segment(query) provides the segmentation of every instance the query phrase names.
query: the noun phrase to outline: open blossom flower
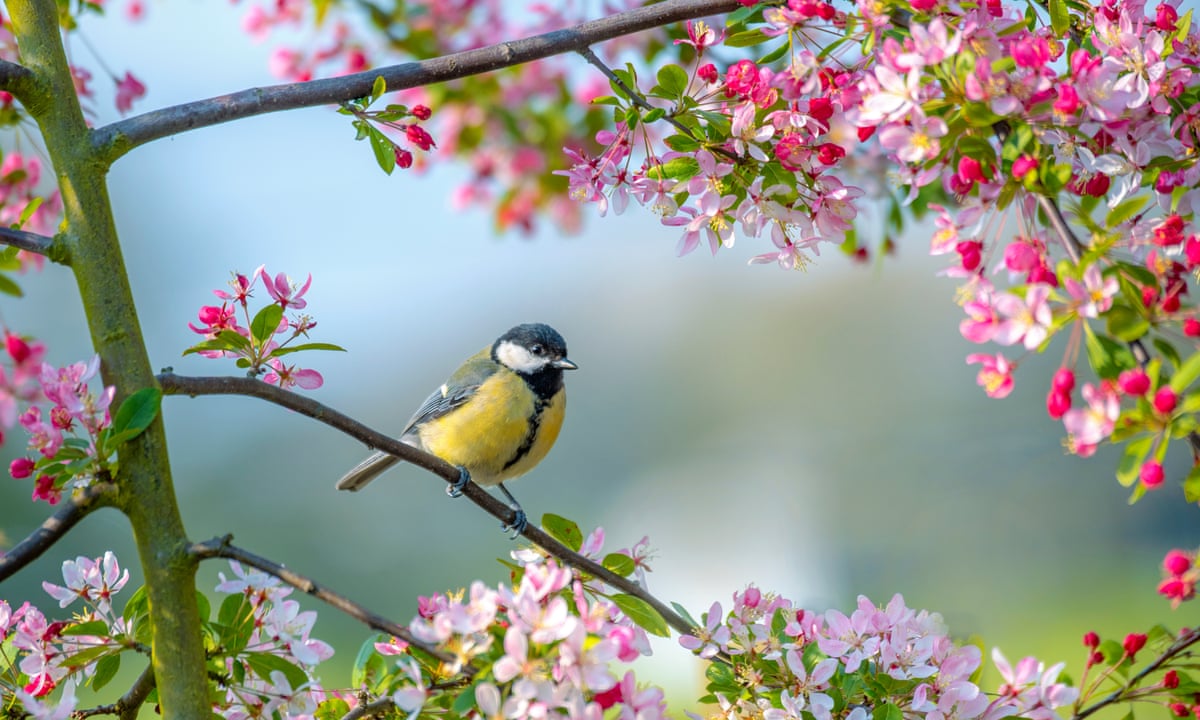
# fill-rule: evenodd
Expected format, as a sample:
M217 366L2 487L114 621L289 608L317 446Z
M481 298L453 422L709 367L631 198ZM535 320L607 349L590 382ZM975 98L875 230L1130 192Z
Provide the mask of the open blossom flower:
M1014 385L1012 371L1016 368L1001 354L992 355L978 353L967 356L966 360L968 364L980 363L981 367L977 376L977 384L984 388L986 393L989 397L998 399L1003 398L1010 394Z
M921 73L915 69L903 74L881 64L875 67L874 73L877 89L866 94L861 107L860 120L862 124L877 125L885 121L899 121L915 107L920 104Z
M1082 283L1069 277L1064 280L1064 287L1076 304L1077 313L1082 317L1095 318L1112 307L1113 299L1119 289L1118 278L1111 276L1104 278L1099 267L1093 263L1084 273Z
M1052 320L1052 315L1048 300L1050 289L1047 285L1037 284L1029 287L1024 301L1010 293L1001 293L996 296L993 303L997 312L1005 318L996 327L992 339L1002 345L1011 345L1022 341L1026 349L1035 349L1046 339Z
M1096 446L1110 435L1120 414L1119 397L1115 390L1105 382L1098 386L1088 383L1083 386L1082 394L1087 406L1080 408L1072 408L1063 415L1063 422L1068 434L1070 449L1081 457L1087 457L1094 453Z
M285 310L290 309L302 309L306 307L307 303L303 298L312 284L312 274L308 275L304 284L298 287L285 273L279 273L273 279L265 270L261 276L270 296Z
M111 599L113 595L121 590L129 580L129 570L122 572L116 556L110 551L106 551L102 558L92 559L82 556L77 557L74 561L63 561L62 572L65 586L59 586L43 581L43 588L50 596L59 601L61 607L66 608L77 599L82 599L95 605L101 613L106 615L112 611Z
M323 376L316 370L300 368L286 364L277 358L269 358L268 363L272 369L263 376L263 380L270 384L276 384L285 389L294 386L298 386L304 389L317 389L323 385Z
M922 163L937 156L941 150L938 140L949 132L946 124L940 117L927 117L915 112L908 125L897 123L889 123L879 131L880 144L885 148L892 151L899 160L908 163Z
M705 659L713 657L724 650L731 637L729 628L725 625L720 602L714 602L706 615L706 628L698 629L694 635L680 635L679 644L683 647L698 653L700 657Z

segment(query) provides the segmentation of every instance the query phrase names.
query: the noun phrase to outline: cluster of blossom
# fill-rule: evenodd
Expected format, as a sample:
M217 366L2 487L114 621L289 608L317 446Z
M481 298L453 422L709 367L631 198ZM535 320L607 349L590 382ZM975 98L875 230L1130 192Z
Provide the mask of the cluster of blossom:
M296 386L306 389L317 389L324 383L320 372L287 364L280 359L283 355L306 350L342 350L337 346L326 343L291 344L301 337L307 338L308 332L318 323L308 314L293 315L290 319L284 316L284 311L304 309L308 305L304 297L310 287L312 278L310 273L303 285L298 285L283 273L272 276L261 265L249 276L234 272L229 284L230 290L217 289L212 292L223 302L218 306L202 306L198 313L199 324L187 323L192 331L206 339L188 349L185 354L195 353L208 358L237 358L238 367L247 368L252 376L263 375L264 381L286 388ZM251 317L248 303L259 280L274 301ZM239 312L246 325L239 324Z
M16 334L6 329L4 333L4 347L9 365L0 364L0 445L6 440L5 432L16 424L21 411L21 406L42 399L41 387L38 381L46 349L43 343Z
M371 95L351 102L343 102L338 112L355 117L353 124L357 133L357 139L369 139L375 153L377 161L385 172L390 174L395 166L404 169L412 168L417 159L425 156L415 156L409 146L426 153L437 146L432 137L420 123L430 119L432 111L427 105L417 104L410 108L404 105L389 104L382 110L370 110L371 106L386 92L386 83L382 77L376 77Z
M1176 717L1200 717L1200 697L1197 693L1197 687L1185 671L1194 667L1188 662L1189 654L1184 653L1181 662L1177 651L1186 649L1200 640L1200 632L1186 629L1171 637L1162 626L1156 626L1148 633L1128 633L1119 643L1115 640L1102 640L1098 633L1089 630L1083 637L1083 645L1089 651L1085 669L1079 680L1081 693L1076 715L1085 715L1118 699L1128 702L1151 703L1163 706ZM1130 671L1142 650L1162 644L1165 649L1136 674ZM1107 697L1080 711L1079 706L1103 694Z
M128 620L115 612L112 603L113 596L123 588L129 579L128 571L122 571L116 557L109 551L100 558L92 559L82 556L62 564L64 586L43 582L43 589L65 609L79 599L87 606L69 621L50 622L38 608L27 602L14 610L5 600L0 600L0 643L10 644L16 653L2 657L4 672L0 674L0 697L7 707L15 697L30 716L39 720L70 717L77 704L75 688L82 683L102 684L101 677L115 671L116 656L126 648L131 631ZM43 699L57 688L61 688L59 700L53 704ZM100 670L105 663L109 668Z
M750 716L774 720L801 718L862 720L882 716L995 720L1012 715L1048 720L1058 717L1056 710L1074 704L1078 691L1057 680L1063 664L1047 668L1032 658L1025 658L1014 669L997 649L992 657L1004 683L993 697L985 693L971 679L982 662L979 647L955 644L938 614L909 609L898 594L882 609L860 595L856 609L849 616L832 609L822 615L800 608L788 599L752 587L733 595L733 608L725 614L720 603L714 603L695 634L680 637L680 645L714 661L708 689L721 717Z
M13 460L9 469L10 475L18 480L36 476L32 498L54 504L60 500L63 489L70 483L75 487L85 487L94 481L98 473L109 469L111 454L103 444L104 432L113 423L109 408L116 390L111 385L96 393L88 385L99 369L99 356L58 369L46 363L39 364L37 377L41 396L52 405L45 413L39 404L33 403L19 415L18 422L29 433L28 450L41 458L23 456ZM32 355L32 349L10 334L9 353L15 359L26 351ZM32 364L27 357L25 365Z
M441 663L395 639L375 644L376 653L365 660L378 666L380 658L395 658L366 690L372 694L390 696L395 705L413 717L422 712L436 712L450 717L561 718L599 718L613 716L651 720L666 718L662 691L654 687L639 687L633 672L614 673L614 662L629 663L650 651L645 632L571 570L533 550L515 551L514 585L491 588L477 581L464 593L421 598L418 614L408 627L414 638L445 653L452 659ZM474 702L464 713L444 687L469 668L472 675ZM580 550L597 556L605 535L598 529L587 538ZM636 563L637 552L628 550L620 552Z
M1164 577L1158 588L1158 593L1171 600L1172 607L1176 608L1180 603L1195 598L1196 585L1200 578L1200 567L1196 566L1196 553L1175 549L1168 552L1165 556L1162 564Z
M138 644L148 635L145 590L139 590L127 601L122 614L115 611L113 599L130 578L110 551L97 559L81 557L63 563L63 586L43 582L44 590L65 609L80 600L87 606L68 621L49 622L40 610L27 602L15 610L0 599L0 643L10 643L16 654L0 658L6 665L0 676L0 698L7 708L14 697L32 719L45 720L69 718L77 707L76 687L87 683L96 691L113 678L122 652L143 647ZM300 611L295 601L285 599L291 590L269 575L246 571L233 562L233 579L222 577L216 591L236 596L234 602L222 605L222 618L210 628L212 637L220 639L227 676L220 681L224 694L213 706L214 714L231 719L270 717L278 711L284 717L311 717L317 702L327 696L311 675L316 664L333 656L331 647L309 636L317 613ZM57 688L62 690L56 703L46 697Z

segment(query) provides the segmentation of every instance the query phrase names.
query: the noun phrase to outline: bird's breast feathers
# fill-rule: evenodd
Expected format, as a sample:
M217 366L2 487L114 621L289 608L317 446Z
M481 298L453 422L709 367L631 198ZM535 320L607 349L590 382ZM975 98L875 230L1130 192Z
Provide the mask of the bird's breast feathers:
M564 418L565 394L561 389L547 400L541 400L530 390L522 376L512 372L496 372L479 385L470 401L440 417L429 420L416 428L423 448L453 465L465 467L477 484L489 486L520 476L531 469L546 456L557 438Z

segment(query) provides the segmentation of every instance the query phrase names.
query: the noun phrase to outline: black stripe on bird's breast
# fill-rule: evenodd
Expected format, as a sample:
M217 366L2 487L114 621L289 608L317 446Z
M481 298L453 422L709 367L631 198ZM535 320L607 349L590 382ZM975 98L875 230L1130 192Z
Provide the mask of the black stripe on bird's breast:
M537 372L529 374L517 373L538 398L538 402L544 404L563 388L563 370L559 368L547 367Z
M537 395L532 413L528 419L528 431L521 445L503 467L502 472L508 470L519 462L528 454L537 438L539 433L543 410L548 404L548 398Z

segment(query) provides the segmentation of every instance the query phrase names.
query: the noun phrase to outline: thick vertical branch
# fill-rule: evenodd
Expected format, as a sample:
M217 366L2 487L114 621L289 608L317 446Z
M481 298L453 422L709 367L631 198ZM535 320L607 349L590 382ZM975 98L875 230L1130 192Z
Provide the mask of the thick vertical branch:
M104 382L117 388L116 404L137 389L156 384L145 348L117 235L104 175L106 164L98 160L76 95L62 45L56 0L29 0L7 4L25 68L33 75L21 99L39 126L54 169L64 205L67 230L57 238L69 256L87 316L92 341L101 358ZM210 710L204 654L195 593L195 562L187 552L188 544L173 489L162 422L158 418L146 432L122 448L115 506L128 516L134 533L150 602L150 617L153 629L152 668L157 679L161 706L165 717L208 717Z

